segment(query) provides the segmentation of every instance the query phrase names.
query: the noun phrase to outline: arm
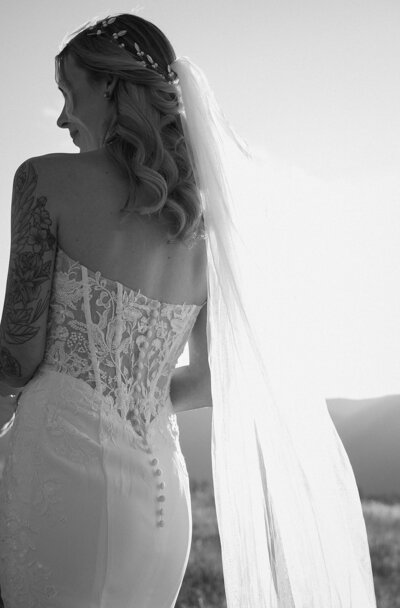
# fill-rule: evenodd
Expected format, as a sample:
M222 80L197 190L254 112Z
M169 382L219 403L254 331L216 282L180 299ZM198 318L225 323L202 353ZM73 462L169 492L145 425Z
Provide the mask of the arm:
M180 367L174 370L170 387L170 397L175 413L183 411L205 407L212 407L211 380L210 370L208 360L207 331L207 304L205 304L200 311L189 338L189 356L190 362L188 366Z
M41 164L38 159L27 159L17 170L14 177L11 213L11 248L5 300L0 328L0 396L18 392L32 376L43 358L45 345L47 317L55 256L56 242L56 220L52 209L45 196L39 194L37 165Z

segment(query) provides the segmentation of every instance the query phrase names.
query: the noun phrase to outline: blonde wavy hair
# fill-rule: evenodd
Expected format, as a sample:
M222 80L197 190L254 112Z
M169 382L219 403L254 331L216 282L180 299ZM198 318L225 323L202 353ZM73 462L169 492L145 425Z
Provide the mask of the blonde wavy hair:
M89 81L94 83L106 74L116 75L119 79L111 97L115 107L115 117L107 132L104 143L107 153L129 175L130 191L128 199L120 213L125 214L133 211L143 215L157 214L167 221L169 242L181 241L190 246L198 239L205 237L204 222L199 189L196 184L188 146L185 140L182 123L182 109L178 85L168 81L157 71L143 65L130 49L134 49L135 43L158 64L160 69L166 74L168 66L177 58L173 48L164 34L152 23L135 15L126 13L106 17L115 17L115 21L107 27L107 36L88 35L88 29L93 23L87 24L69 36L62 49L56 57L56 78L63 73L63 60L67 54L72 55L77 65L86 71ZM140 205L134 195L139 184L155 195L151 205ZM123 39L126 49L110 40L113 34L126 29Z

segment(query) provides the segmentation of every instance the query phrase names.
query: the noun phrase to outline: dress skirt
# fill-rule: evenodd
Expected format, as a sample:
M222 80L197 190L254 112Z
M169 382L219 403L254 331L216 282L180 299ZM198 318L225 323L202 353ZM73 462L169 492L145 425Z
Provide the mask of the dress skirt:
M5 608L172 608L176 602L188 561L192 535L191 503L188 474L179 443L179 430L169 401L149 426L145 438L134 432L131 423L120 416L111 402L82 380L54 371L40 371L24 389L10 434L9 448L0 485L0 585Z

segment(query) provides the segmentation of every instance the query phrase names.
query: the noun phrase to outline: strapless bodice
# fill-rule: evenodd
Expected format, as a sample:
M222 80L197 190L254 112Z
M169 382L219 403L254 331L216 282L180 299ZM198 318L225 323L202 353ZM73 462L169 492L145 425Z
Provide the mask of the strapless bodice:
M174 367L183 350L201 307L193 304L174 304L155 300L114 280L105 277L98 271L91 270L72 258L62 249L58 247L49 309L46 345L42 368L69 374L84 381L101 394L110 406L116 409L121 417L130 419L135 430L142 435L145 427L149 425L169 398L169 386Z

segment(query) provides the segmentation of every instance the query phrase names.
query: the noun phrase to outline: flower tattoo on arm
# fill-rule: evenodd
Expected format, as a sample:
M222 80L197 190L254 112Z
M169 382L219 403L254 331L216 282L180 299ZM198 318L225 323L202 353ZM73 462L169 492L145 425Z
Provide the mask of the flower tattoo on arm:
M18 349L12 347L28 344L38 333L43 324L42 316L48 310L56 241L54 234L51 230L52 222L49 212L46 208L47 198L43 196L37 197L36 192L38 177L32 162L28 160L20 166L15 175L13 190L13 199L11 215L11 253L5 300L0 332L0 376L21 377L23 371L21 363L15 355Z

